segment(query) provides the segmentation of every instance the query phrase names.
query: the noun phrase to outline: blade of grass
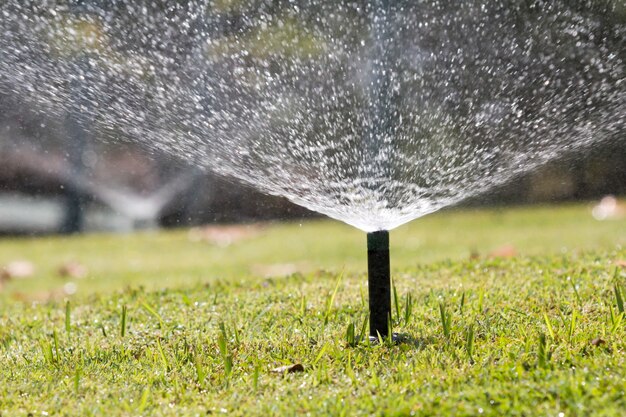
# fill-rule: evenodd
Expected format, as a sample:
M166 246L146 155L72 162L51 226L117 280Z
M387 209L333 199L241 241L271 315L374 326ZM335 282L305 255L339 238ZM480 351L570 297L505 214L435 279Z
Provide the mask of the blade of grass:
M254 368L253 379L253 387L255 391L257 391L259 386L260 366L257 361Z
M221 334L218 337L218 345L222 359L223 360L226 377L229 377L232 371L233 366L233 362L232 355L230 354L227 342L227 335L225 326L223 322L220 325Z
M66 302L65 311L65 330L68 337L69 337L71 329L71 317L70 319L71 311L70 302L68 301Z
M573 280L569 280L570 284L573 289L577 299L579 305L582 305L582 300L578 291L577 285L575 284Z
M103 324L99 324L98 329L99 327L101 331L104 338L107 338L108 336L105 328Z
M555 334L549 318L547 314L544 311L543 315L546 326L548 333L553 340L555 339Z
M544 333L540 333L538 341L538 367L543 368L548 368L548 362L549 358L547 342L546 336Z
M367 336L367 329L369 322L369 316L366 314L363 322L359 336L359 342L361 342L365 340L370 340Z
M319 362L323 355L326 351L328 347L328 343L325 343L320 350L320 351L316 357L312 364L314 366Z
M233 327L233 334L235 341L235 346L241 345L240 344L240 338L239 331L236 324L234 324Z
M577 311L573 309L568 332L568 342L571 343L575 331L577 319Z
M358 382L352 365L352 358L351 351L348 351L348 358L346 368L345 367L346 374L350 379L352 383L352 384L356 386L357 382Z
M228 340L228 336L225 324L223 321L219 323L219 327L221 335L222 336L224 341Z
M126 332L127 312L127 307L125 304L122 308L122 313L120 327L120 335L123 339L125 336Z
M142 395L139 403L138 410L140 413L144 411L147 407L150 393L150 385L146 386L142 393Z
M609 305L610 316L611 324L611 328L610 333L613 334L615 333L621 324L622 321L625 315L624 313L619 312L616 314L614 309L613 309L612 305Z
M144 309L155 318L158 320L160 329L164 329L165 328L163 320L159 313L146 302L142 302L141 304Z
M301 300L299 312L301 318L304 318L306 314L306 298L304 294L303 294L301 298Z
M405 298L405 302L404 321L405 325L408 325L412 314L413 306L413 299L411 293L407 293Z
M194 366L196 373L196 382L200 385L202 385L206 377L207 373L202 363L201 355L200 354L196 354L195 356L194 354Z
M348 325L346 332L346 340L347 346L352 347L356 346L355 330L355 326L354 322L350 322Z
M443 303L440 302L439 305L440 316L444 335L448 340L450 337L451 318L445 307Z
M163 349L159 338L157 338L157 346L160 358L162 362L165 372L168 372L170 369L170 365L168 360Z
M41 346L41 347L45 362L50 364L54 364L55 360L52 345L46 340L40 342Z
M484 296L484 292L482 289L479 294L478 305L478 313L481 313L483 310Z
M333 291L327 301L326 311L324 319L324 325L328 325L329 319L331 313L335 298L337 293L343 276L343 272L339 274Z
M467 329L466 334L466 350L469 359L472 364L474 363L473 355L474 351L474 325L470 324Z
M614 292L616 300L617 307L619 312L623 314L625 313L623 297L621 289L617 283L615 283L614 286Z
M393 321L390 313L388 317L388 325L387 342L389 345L393 344L393 333L394 335L393 328Z
M55 362L58 364L60 361L60 356L59 339L56 330L53 330L53 338L54 346L55 358Z
M384 341L383 337L377 329L377 337L378 343L381 347L383 345Z
M395 319L398 323L400 319L400 314L399 301L396 286L393 277L391 279L391 283L393 292L393 296L395 311Z
M81 372L80 368L76 368L74 376L74 387L75 393L78 393L79 392L80 382Z
M459 307L459 311L462 316L463 312L465 301L465 292L463 292L461 298Z

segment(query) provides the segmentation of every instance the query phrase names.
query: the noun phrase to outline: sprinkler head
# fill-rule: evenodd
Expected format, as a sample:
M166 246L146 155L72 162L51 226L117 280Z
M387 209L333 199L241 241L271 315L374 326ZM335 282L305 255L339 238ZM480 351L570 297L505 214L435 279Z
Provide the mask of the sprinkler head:
M391 314L390 260L389 253L389 235L388 231L378 231L367 234L368 258L368 286L370 318L369 322L370 326L370 341L376 341L379 337L386 338L389 333Z

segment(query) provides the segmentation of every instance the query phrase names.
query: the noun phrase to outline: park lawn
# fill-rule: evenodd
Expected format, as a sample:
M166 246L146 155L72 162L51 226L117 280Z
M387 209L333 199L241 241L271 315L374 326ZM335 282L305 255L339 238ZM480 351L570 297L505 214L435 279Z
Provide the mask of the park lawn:
M626 266L626 220L595 221L585 204L565 206L448 211L429 216L392 232L392 269L397 297L392 304L394 328L402 337L402 343L357 343L367 314L364 233L333 222L320 220L289 224L268 224L247 238L222 246L190 239L187 230L122 236L98 235L68 238L6 239L0 241L0 266L21 258L35 265L34 277L6 282L0 296L0 415L100 416L127 415L201 416L210 415L487 415L552 416L623 415L626 408ZM57 269L67 261L78 262L89 270L86 278L60 278ZM296 364L297 373L276 369Z

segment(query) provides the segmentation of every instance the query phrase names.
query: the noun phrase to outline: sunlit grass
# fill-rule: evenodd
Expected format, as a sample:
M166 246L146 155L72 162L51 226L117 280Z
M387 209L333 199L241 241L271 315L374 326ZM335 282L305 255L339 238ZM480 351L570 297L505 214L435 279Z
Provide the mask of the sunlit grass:
M189 240L186 231L126 236L91 236L68 239L15 240L0 242L0 265L15 259L28 259L38 270L33 278L8 282L0 299L0 414L5 415L190 415L410 415L622 415L626 405L626 320L624 310L626 271L617 261L626 259L626 226L623 220L595 222L584 205L563 207L449 212L423 219L392 233L393 329L401 334L403 343L369 345L363 341L367 315L364 234L331 222L268 226L261 234L223 248ZM76 260L90 269L87 279L58 278L58 265L67 260ZM262 276L276 265L290 265L299 271L289 275ZM508 244L518 253L509 258L492 258L489 253ZM60 291L69 279L79 288L71 297ZM301 363L303 371L294 372L275 369Z

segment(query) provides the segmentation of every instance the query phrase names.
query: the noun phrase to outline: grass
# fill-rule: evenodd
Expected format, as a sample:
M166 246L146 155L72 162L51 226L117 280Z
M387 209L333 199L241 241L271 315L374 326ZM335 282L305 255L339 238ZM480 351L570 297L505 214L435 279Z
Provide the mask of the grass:
M584 204L570 206L445 212L425 218L392 233L393 311L392 326L403 335L404 343L368 345L360 336L366 331L367 296L363 234L330 221L268 225L261 234L224 248L189 240L185 231L123 236L91 236L71 238L17 239L0 241L0 265L15 259L28 259L38 268L34 278L10 281L0 295L0 415L79 415L83 416L136 415L190 416L221 415L475 415L557 416L622 415L626 405L626 321L624 309L626 270L615 262L626 259L626 225L624 221L595 222ZM89 268L89 277L74 281L77 293L68 297L61 290L67 283L55 273L60 263L76 260ZM505 245L513 245L518 255L493 259L488 253ZM285 275L276 274L278 264L300 271Z

